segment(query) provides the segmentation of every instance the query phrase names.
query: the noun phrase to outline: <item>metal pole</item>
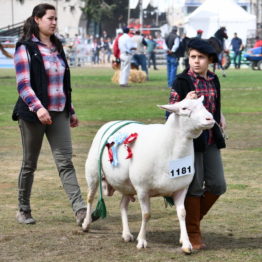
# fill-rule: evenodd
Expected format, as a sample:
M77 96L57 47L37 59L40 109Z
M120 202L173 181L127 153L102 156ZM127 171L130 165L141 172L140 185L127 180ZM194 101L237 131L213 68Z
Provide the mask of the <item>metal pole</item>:
M130 0L128 2L128 14L127 23L127 27L129 25L130 17L130 11L131 13L130 6Z
M14 23L14 11L13 0L11 2L11 8L12 16L11 14L12 18L12 26Z
M56 11L58 17L58 0L54 0L56 1Z
M156 26L160 25L159 24L159 13L157 8L156 10Z
M140 14L140 20L141 30L143 27L143 10L142 1L144 0L140 0L139 2Z

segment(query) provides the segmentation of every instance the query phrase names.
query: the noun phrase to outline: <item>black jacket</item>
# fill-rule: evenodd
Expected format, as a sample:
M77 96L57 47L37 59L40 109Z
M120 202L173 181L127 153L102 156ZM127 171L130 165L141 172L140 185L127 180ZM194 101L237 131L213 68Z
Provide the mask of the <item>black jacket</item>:
M176 91L179 95L182 101L185 97L186 97L187 93L195 90L195 88L192 81L190 77L187 73L189 69L185 69L182 73L177 75L174 83L172 89ZM195 151L202 152L206 150L208 139L208 131L204 130L200 136L196 139L194 139L194 147ZM216 121L219 125L221 116L220 114L221 110L221 106L220 99L221 101L220 90L220 83L218 78L215 74L214 82L216 87L217 92L216 107L216 111L214 115L213 116ZM224 138L219 126L216 123L213 128L212 128L215 140L215 142L218 148L225 148L226 146Z
M172 50L174 43L175 39L180 37L175 33L171 32L165 39L166 46L167 46L169 50ZM181 56L179 46L178 49L174 52L170 54L167 55L177 58Z
M48 77L46 73L42 56L38 48L37 43L30 41L19 41L16 45L16 49L21 45L25 45L28 52L29 59L30 73L30 80L31 86L39 100L40 100L43 106L47 109L49 104L48 91ZM36 113L30 111L28 105L23 101L21 97L19 97L14 108L12 116L12 120L17 120L20 118L27 121L34 122L39 121ZM70 76L70 72L69 67L67 63L64 51L60 54L65 63L65 71L63 83L64 92L66 97L66 101L65 110L69 115L71 108L71 93Z

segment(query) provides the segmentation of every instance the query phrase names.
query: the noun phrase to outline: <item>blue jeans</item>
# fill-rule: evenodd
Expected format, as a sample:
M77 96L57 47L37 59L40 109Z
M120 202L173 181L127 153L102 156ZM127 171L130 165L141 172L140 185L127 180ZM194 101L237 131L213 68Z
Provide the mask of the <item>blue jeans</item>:
M234 64L235 68L240 68L241 62L241 53L243 52L239 51L234 51L234 58L233 56Z
M176 78L178 63L179 65L178 61L178 58L172 57L174 56L167 55L167 73L168 87L171 88Z
M147 59L145 55L143 54L136 54L133 56L133 60L134 59L136 64L139 66L141 66L141 70L145 72L148 76L147 61Z

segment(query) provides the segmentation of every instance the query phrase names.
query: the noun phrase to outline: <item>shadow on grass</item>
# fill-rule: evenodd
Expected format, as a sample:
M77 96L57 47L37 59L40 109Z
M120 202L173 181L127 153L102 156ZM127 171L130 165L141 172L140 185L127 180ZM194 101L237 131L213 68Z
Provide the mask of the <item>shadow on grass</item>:
M236 237L233 235L225 233L223 234L213 233L207 232L202 234L205 243L207 244L209 250L232 249L261 249L262 238L261 236L247 237ZM180 230L160 231L156 231L152 230L147 232L147 239L149 243L151 242L155 243L162 244L169 247L180 246L179 242ZM93 230L97 233L100 231L101 233L110 234L113 232L108 228L118 223L121 229L121 221L120 216L110 216L104 220L102 218L99 223L94 222L92 225ZM129 222L137 222L141 221L140 216L133 214L135 215L129 215ZM139 231L132 231L132 225L129 226L135 238L138 236ZM117 234L121 234L119 231ZM116 232L112 233L115 234Z
M223 234L213 233L207 233L203 234L204 241L208 245L208 250L231 249L261 249L262 237L241 237L237 238L233 236L227 236ZM179 237L180 231L158 231L156 232L147 232L147 238L149 242L159 243L164 244L168 246L171 245L171 246L179 244ZM138 233L134 233L135 236Z

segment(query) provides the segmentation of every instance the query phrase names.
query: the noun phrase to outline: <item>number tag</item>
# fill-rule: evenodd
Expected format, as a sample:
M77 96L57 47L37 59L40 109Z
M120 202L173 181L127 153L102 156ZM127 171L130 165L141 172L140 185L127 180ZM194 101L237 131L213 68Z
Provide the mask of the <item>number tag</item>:
M194 166L193 155L191 155L189 156L175 160L171 160L169 163L169 170L170 178L175 178L188 175L194 174Z

